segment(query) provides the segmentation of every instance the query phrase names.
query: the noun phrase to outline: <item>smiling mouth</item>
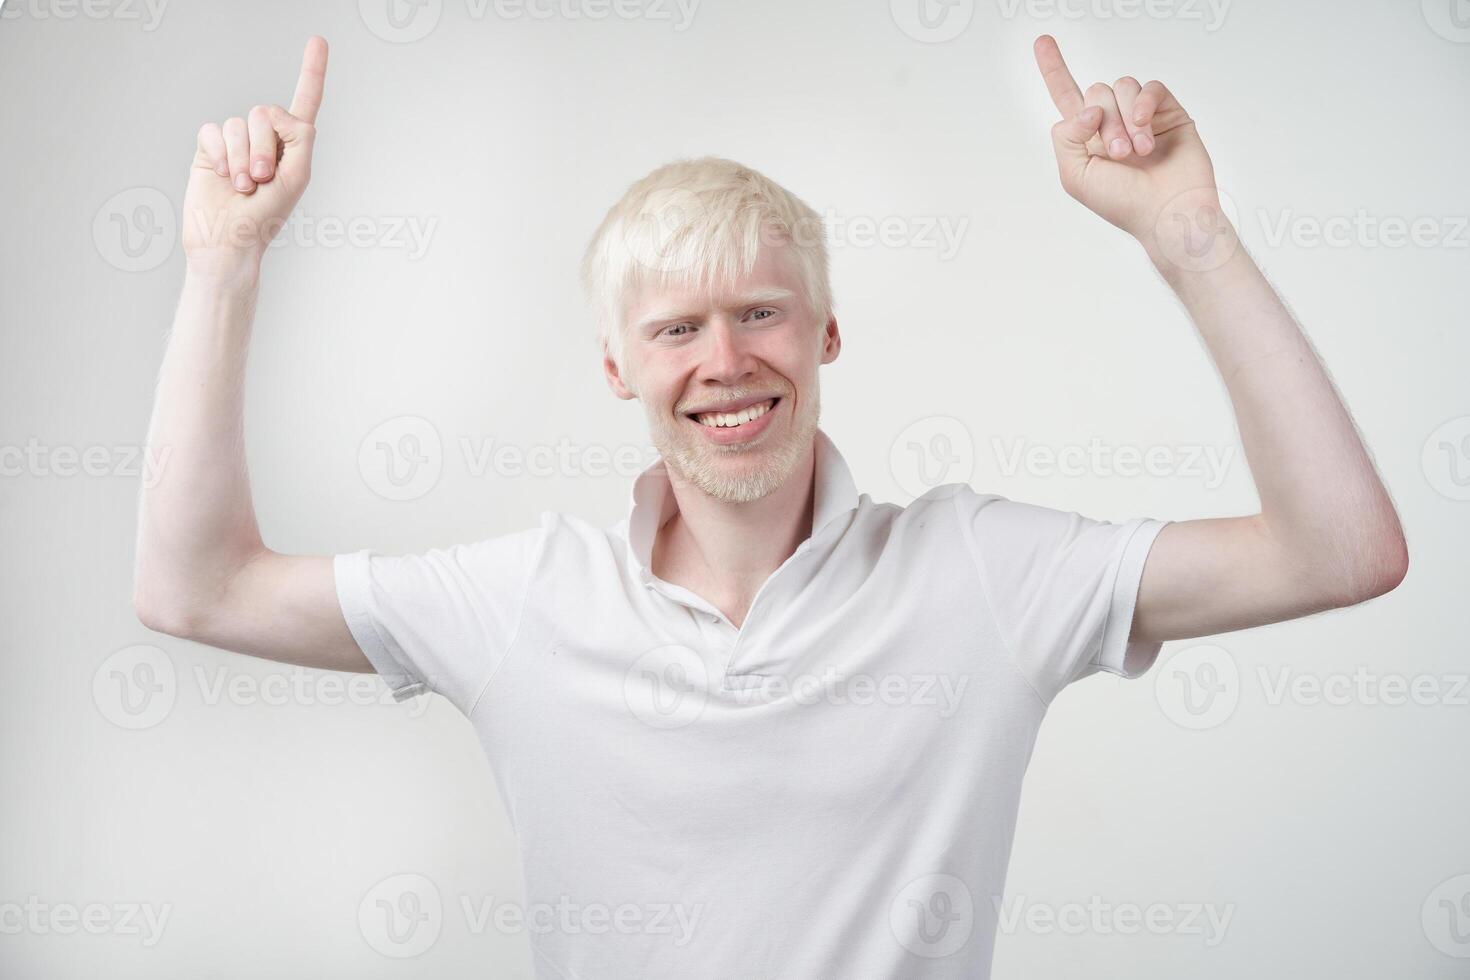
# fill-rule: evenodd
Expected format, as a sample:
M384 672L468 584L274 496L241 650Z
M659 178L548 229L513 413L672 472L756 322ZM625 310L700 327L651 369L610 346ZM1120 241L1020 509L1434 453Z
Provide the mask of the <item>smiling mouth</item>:
M774 397L745 407L737 412L710 412L688 413L686 417L699 424L708 428L738 428L743 425L756 421L773 409L781 401L780 397Z

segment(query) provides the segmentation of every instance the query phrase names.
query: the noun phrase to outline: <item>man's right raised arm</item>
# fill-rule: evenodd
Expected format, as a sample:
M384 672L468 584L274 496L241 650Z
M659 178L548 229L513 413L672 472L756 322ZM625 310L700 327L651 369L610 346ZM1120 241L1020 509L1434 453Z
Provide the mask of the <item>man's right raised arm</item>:
M139 619L150 629L255 656L312 667L366 672L373 670L345 623L336 592L332 557L278 554L264 545L256 522L246 467L243 428L244 374L263 254L307 186L327 58L326 41L314 37L308 42L292 107L255 106L248 116L201 128L184 200L183 239L187 272L158 382L148 438L149 456L160 461L156 477L141 488L133 602Z

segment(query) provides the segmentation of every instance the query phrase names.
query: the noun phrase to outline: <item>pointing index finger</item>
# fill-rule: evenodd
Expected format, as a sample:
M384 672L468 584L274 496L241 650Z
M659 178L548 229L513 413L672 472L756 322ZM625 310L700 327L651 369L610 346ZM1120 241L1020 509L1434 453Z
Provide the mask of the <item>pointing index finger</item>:
M300 73L289 111L294 116L314 125L323 95L328 49L326 40L318 35L308 39L303 58Z
M1084 109L1084 98L1075 80L1063 59L1055 39L1049 35L1043 35L1035 41L1034 50L1036 60L1053 102L1064 118L1073 118Z

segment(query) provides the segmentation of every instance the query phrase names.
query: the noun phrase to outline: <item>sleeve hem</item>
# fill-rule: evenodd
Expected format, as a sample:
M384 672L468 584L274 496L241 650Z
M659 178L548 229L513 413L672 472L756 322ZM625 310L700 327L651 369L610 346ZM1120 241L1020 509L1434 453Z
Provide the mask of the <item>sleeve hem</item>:
M1098 654L1092 661L1092 666L1127 679L1134 679L1146 672L1156 660L1162 646L1162 642L1129 641L1145 561L1157 535L1170 522L1151 519L1141 519L1125 544L1114 581L1110 609Z
M413 673L393 651L391 645L376 627L369 612L371 548L336 555L333 562L335 586L339 604L350 632L365 656L390 689L395 701L399 702L428 691L427 685Z

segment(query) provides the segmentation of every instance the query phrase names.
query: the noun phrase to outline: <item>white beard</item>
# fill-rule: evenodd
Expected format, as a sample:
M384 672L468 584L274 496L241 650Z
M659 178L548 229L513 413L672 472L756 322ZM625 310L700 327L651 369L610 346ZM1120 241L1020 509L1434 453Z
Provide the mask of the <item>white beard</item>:
M671 479L682 479L715 499L733 503L747 503L763 498L782 486L791 475L815 437L820 413L820 398L814 383L811 397L791 420L791 426L781 442L773 445L767 440L749 449L721 447L702 442L698 434L682 429L681 423L666 416L659 418L649 417L650 436L665 463ZM747 454L760 454L764 461L757 468L738 470L726 464Z

